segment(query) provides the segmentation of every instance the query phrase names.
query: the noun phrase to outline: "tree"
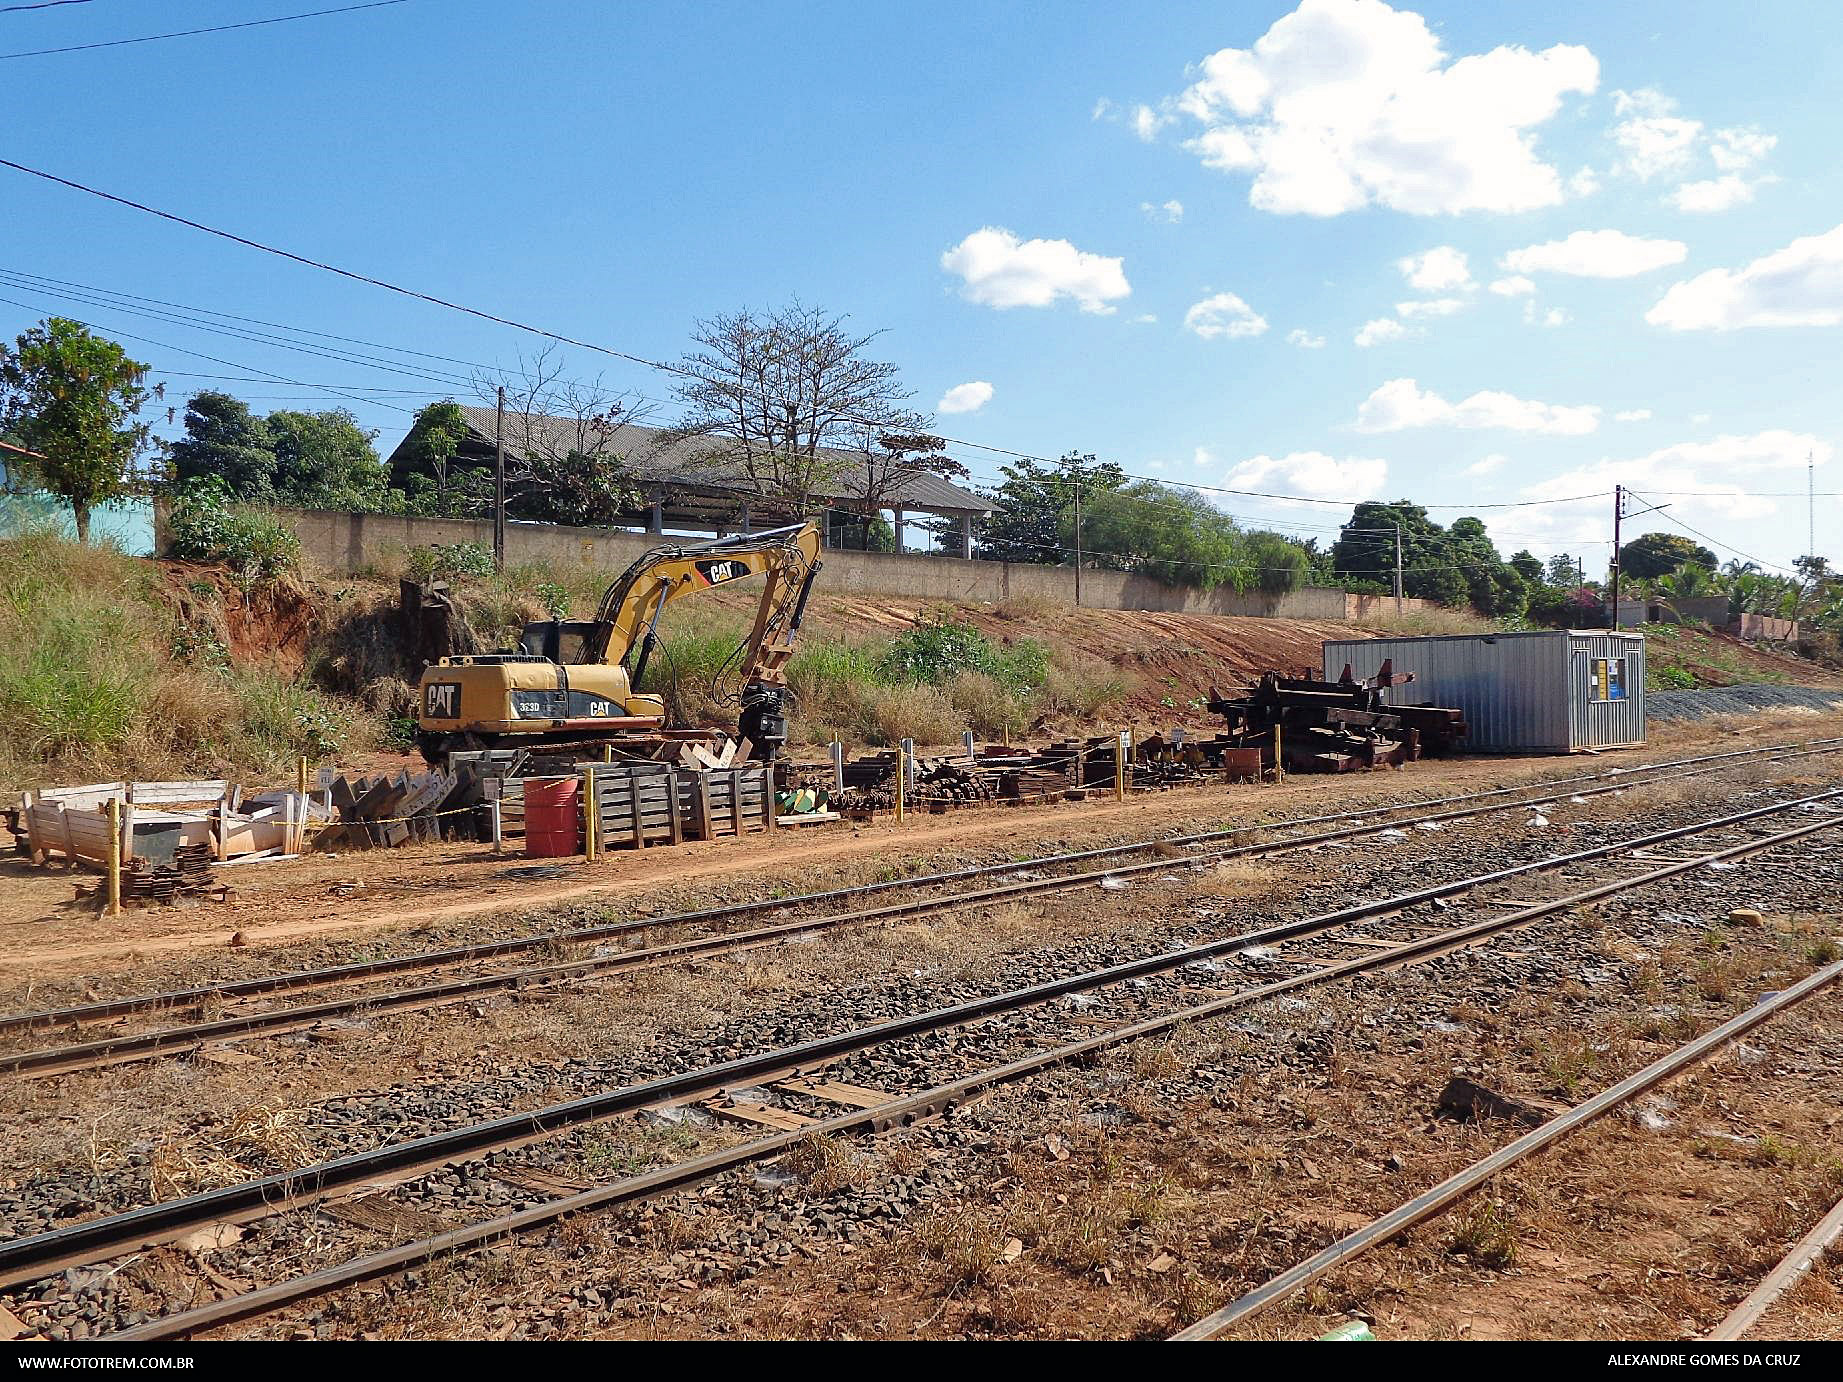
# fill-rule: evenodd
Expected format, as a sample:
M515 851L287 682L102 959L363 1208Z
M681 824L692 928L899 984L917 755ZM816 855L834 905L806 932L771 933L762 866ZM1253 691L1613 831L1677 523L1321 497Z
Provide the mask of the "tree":
M1565 553L1558 553L1550 558L1547 565L1546 580L1549 585L1559 588L1575 589L1583 584L1581 563L1577 558Z
M998 508L983 521L976 539L976 556L987 561L1061 565L1073 555L1064 551L1064 516L1068 515L1070 529L1078 482L1084 503L1124 485L1126 479L1119 465L1109 462L1096 463L1094 456L1070 452L1055 467L1024 458L999 467L1004 480L986 495Z
M475 391L484 402L495 402L500 388L506 393L505 433L507 512L513 517L581 526L606 526L626 521L642 503L621 440L622 428L640 423L646 415L636 397L606 388L600 376L585 382L564 376L565 360L553 347L546 347L528 359L521 356L517 370L475 377ZM494 486L492 469L484 468L469 482L481 485L489 509Z
M833 489L837 480L855 466L850 450L865 430L899 430L908 393L900 387L896 365L872 360L863 353L881 332L858 334L845 328L846 319L796 301L769 314L746 310L696 321L693 338L699 348L678 360L682 380L674 390L687 411L674 437L697 440L697 460L720 473L741 475L754 491L794 514L808 512L815 496Z
M349 410L336 409L316 412L283 410L270 413L265 421L273 440L275 460L274 496L280 502L301 507L376 511L384 502L389 476L373 445L377 432L363 429Z
M457 517L476 513L483 494L480 476L484 468L457 465L457 454L470 429L459 404L451 398L427 405L416 412L409 432L391 457L388 484L405 494L408 507L416 512ZM486 475L486 497L490 500L491 474Z
M246 402L219 391L200 391L187 401L183 436L166 447L173 482L216 477L237 500L260 503L272 500L277 465L273 437L265 420L253 416Z
M856 477L844 487L856 491L869 527L881 522L882 510L902 508L905 493L920 475L929 474L964 480L969 473L964 465L945 453L945 440L926 431L932 420L920 414L904 413L895 417L888 429L864 429L858 448L862 461L861 482ZM894 535L891 529L889 550L894 548Z
M1392 589L1396 565L1397 524L1400 528L1404 595L1457 607L1469 598L1469 586L1450 556L1445 530L1429 518L1425 508L1404 499L1390 502L1367 501L1356 505L1332 550L1334 572L1342 579L1363 583L1370 588Z
M1714 553L1688 537L1674 533L1650 532L1626 544L1620 548L1620 568L1623 575L1639 580L1652 580L1666 575L1687 564L1695 564L1714 572L1719 563Z
M139 482L134 466L149 444L150 427L136 418L151 393L143 384L148 367L130 358L119 344L95 335L76 321L53 316L19 336L13 348L0 343L0 429L39 458L27 461L39 482L72 505L79 541L88 542L92 509L134 490Z
M1541 560L1526 549L1517 552L1509 560L1509 564L1522 578L1527 586L1534 586L1544 583L1546 576L1546 568Z

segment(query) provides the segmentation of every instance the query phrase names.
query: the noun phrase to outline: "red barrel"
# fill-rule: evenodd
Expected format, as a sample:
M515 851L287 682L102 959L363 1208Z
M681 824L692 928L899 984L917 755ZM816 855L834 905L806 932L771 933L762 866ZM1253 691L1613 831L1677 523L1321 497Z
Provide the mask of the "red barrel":
M525 781L526 857L568 857L582 852L579 780L573 777L532 778Z

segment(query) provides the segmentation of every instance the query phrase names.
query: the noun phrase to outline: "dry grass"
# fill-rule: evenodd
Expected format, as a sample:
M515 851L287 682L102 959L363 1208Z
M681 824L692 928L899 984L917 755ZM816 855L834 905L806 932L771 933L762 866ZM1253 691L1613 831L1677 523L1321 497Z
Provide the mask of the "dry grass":
M316 1159L312 1147L302 1133L303 1113L286 1107L274 1099L264 1099L238 1107L223 1124L180 1140L157 1145L150 1157L151 1195L156 1199L172 1198L250 1179L256 1176L306 1166Z

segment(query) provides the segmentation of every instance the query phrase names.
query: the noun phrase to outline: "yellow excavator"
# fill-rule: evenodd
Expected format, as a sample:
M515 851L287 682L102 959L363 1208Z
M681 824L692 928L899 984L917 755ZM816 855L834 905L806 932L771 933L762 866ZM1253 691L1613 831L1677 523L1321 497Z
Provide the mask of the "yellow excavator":
M623 757L673 757L684 743L708 742L722 731L668 725L665 697L636 690L657 647L660 617L668 603L759 574L766 577L751 633L738 648L733 663L744 668L737 728L753 759L774 760L786 741L785 671L820 565L818 524L807 522L762 532L649 550L606 589L593 620L543 620L525 625L518 650L442 658L424 670L419 685L418 748L432 764L456 750L539 745L577 752L613 744Z

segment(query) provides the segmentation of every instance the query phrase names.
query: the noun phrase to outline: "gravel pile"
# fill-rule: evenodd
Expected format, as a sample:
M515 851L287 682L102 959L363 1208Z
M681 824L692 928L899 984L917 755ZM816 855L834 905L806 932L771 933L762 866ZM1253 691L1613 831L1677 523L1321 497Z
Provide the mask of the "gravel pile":
M1745 714L1762 710L1791 709L1801 708L1824 712L1843 708L1843 691L1797 686L1758 684L1694 690L1683 690L1647 693L1645 704L1647 718L1670 722L1688 721L1723 715Z

